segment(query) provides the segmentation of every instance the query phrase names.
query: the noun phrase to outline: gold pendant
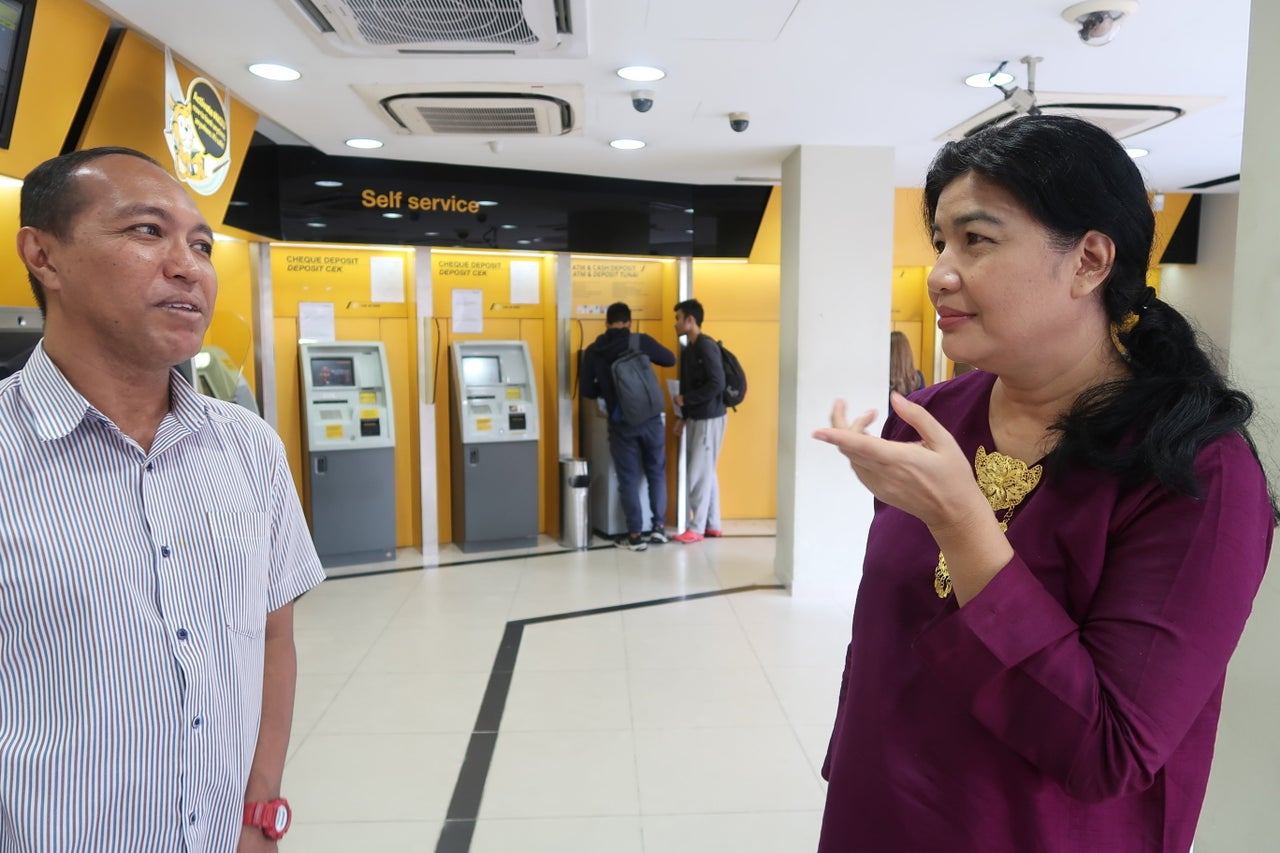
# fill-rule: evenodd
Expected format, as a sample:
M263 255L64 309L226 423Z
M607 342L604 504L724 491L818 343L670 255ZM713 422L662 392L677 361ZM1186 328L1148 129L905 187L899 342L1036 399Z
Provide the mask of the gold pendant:
M934 588L935 592L940 599L945 599L952 593L952 584L944 553L940 552L934 575Z
M1001 531L1006 532L1014 510L1029 493L1038 485L1042 472L1042 465L1029 467L1020 460L995 452L989 454L980 445L976 453L974 466L978 484L994 512L1006 511L999 523ZM952 592L952 583L945 556L941 551L934 572L934 591L940 599L946 599Z

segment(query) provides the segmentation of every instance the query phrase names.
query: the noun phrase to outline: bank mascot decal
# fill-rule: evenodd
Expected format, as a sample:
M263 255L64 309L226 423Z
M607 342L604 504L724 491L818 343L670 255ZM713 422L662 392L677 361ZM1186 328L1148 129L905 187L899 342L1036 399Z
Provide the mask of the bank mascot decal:
M199 194L211 195L219 189L225 179L230 158L228 97L221 97L212 83L201 77L193 77L184 91L180 84L178 74L170 52L166 47L165 125L164 133L173 161L175 175Z

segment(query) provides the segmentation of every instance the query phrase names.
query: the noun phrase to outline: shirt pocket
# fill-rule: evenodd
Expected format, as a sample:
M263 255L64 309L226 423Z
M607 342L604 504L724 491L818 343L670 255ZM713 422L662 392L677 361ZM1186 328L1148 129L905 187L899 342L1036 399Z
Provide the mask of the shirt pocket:
M221 606L223 622L229 631L253 638L261 636L265 628L270 557L267 512L241 512L211 511L207 513L216 564L217 588L214 593Z

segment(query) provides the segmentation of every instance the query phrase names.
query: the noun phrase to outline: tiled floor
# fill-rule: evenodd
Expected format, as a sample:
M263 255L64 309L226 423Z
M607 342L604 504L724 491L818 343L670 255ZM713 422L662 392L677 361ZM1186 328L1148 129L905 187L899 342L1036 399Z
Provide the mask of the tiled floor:
M766 853L814 850L824 795L818 771L828 738L853 603L799 600L770 588L614 610L625 605L751 585L773 585L773 539L740 525L734 535L685 547L674 543L635 553L611 548L525 556L491 562L443 551L436 567L366 576L353 567L301 599L296 608L299 678L296 717L283 789L295 808L295 824L281 849L301 853L438 850L442 853L678 853L725 850ZM520 641L493 750L474 823L452 824L447 844L439 841L504 632L514 620ZM603 608L601 612L539 622L515 621ZM422 565L420 554L404 554L402 565ZM452 828L474 829L469 845Z

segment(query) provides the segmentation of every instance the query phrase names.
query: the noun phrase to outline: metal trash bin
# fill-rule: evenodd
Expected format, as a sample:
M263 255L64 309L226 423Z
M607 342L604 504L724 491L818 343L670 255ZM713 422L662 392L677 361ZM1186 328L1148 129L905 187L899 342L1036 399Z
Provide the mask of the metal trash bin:
M591 531L589 512L589 494L590 478L589 465L586 459L563 457L560 461L561 489L561 515L560 542L562 547L573 549L587 549L590 543Z

